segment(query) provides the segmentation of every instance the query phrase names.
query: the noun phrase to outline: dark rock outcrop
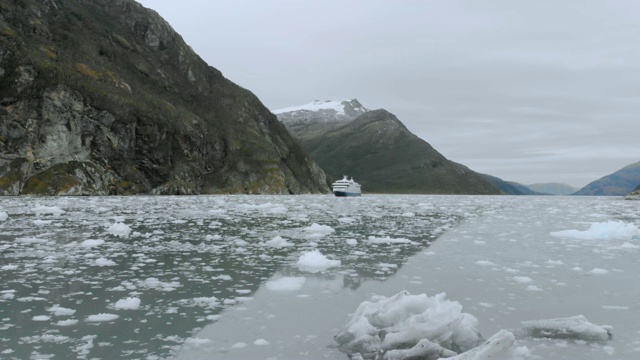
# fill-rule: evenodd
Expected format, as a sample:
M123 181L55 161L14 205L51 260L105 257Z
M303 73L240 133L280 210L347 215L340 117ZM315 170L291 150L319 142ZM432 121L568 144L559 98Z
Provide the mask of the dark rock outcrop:
M158 14L131 0L22 0L0 2L0 195L32 194L63 195L123 194L286 193L329 192L324 173L303 151L273 114L250 92L229 81L217 70L206 64Z

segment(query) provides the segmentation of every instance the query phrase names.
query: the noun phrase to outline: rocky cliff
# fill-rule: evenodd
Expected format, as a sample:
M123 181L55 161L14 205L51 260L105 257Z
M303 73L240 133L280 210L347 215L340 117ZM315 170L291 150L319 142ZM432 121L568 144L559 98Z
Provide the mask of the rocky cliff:
M363 192L395 193L464 194L497 194L501 193L482 176L464 166L448 160L427 143L410 132L396 116L383 109L370 111L364 109L359 115L333 120L305 121L305 119L315 119L307 112L275 111L309 154L325 171L330 179L340 178L344 175L352 176L363 186ZM346 108L342 112L338 106L335 111L347 114Z
M286 193L328 192L324 173L303 151L273 114L250 92L229 81L217 70L206 64L158 14L131 0L19 0L0 2L0 195L28 194L67 195L119 194Z

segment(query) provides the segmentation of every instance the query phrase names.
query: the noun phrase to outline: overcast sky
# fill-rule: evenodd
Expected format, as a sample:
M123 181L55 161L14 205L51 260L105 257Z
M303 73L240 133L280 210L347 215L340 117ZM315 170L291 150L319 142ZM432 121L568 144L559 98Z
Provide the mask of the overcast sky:
M274 110L319 100L356 98L368 109L383 108L395 114L408 128L448 158L478 171L525 184L540 182L563 182L579 187L640 160L640 1L567 1L490 1L294 0L290 1L246 0L221 1L180 0L141 0L142 4L159 12L201 57L231 80L255 93L267 107Z

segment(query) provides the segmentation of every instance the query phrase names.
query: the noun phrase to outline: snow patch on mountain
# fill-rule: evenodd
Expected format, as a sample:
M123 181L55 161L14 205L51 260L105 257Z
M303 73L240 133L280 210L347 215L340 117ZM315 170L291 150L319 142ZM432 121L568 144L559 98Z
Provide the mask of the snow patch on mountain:
M363 114L370 111L359 103L357 99L349 100L315 100L309 103L303 105L274 110L271 111L277 115L280 120L285 123L316 122L321 122L350 121Z

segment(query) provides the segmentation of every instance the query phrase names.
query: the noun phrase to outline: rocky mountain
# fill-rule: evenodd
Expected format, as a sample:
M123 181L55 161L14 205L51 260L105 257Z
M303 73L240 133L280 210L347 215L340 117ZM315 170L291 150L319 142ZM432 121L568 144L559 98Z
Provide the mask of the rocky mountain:
M325 118L322 113L313 109L310 105L319 104L315 102L305 106L274 111L310 155L323 169L331 180L340 178L344 175L353 176L362 186L364 192L392 193L472 194L499 194L500 192L480 175L464 166L448 160L427 143L410 132L394 115L383 109L370 111L366 109L356 100L346 101L324 102L323 112L331 115Z
M631 193L627 194L625 198L629 200L640 200L640 185L634 189Z
M525 185L530 189L536 192L547 194L556 195L569 195L574 193L580 189L574 188L574 187L567 184L561 183L535 183L537 184Z
M634 190L640 183L640 161L629 165L611 174L590 183L575 193L573 195L590 195L613 196L623 196Z
M291 193L329 192L324 173L304 152L279 121L252 93L228 80L219 71L205 63L158 14L131 0L21 0L17 1L0 1L0 195L28 194L67 195L116 194Z

